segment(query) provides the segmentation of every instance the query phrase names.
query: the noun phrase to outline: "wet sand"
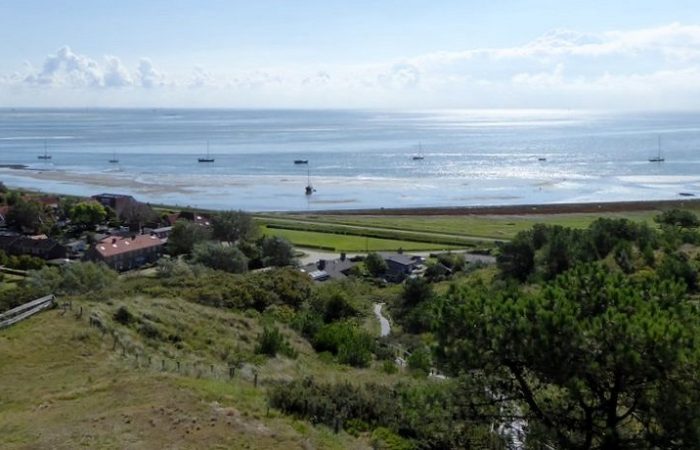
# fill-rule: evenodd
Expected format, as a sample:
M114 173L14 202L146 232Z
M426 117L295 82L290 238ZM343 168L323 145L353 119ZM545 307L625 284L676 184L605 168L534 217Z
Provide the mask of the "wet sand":
M434 180L421 180L382 178L355 178L327 177L314 180L314 186L319 188L319 194L304 197L302 189L306 182L306 177L262 175L218 176L134 174L119 170L91 173L54 169L45 170L30 168L20 164L0 165L0 177L5 176L7 185L69 195L93 195L106 190L130 194L149 202L167 205L182 205L205 209L243 209L251 211L279 211L321 214L372 215L418 215L422 216L449 215L530 215L643 211L675 207L700 207L700 198L686 197L675 200L653 199L642 201L619 201L601 202L552 199L524 195L520 197L493 189L472 192L470 196L459 195L455 192L448 198L430 200L435 192L441 192L443 185L436 185ZM393 205L390 207L364 207L368 195L382 200L368 203ZM428 206L410 206L411 201ZM462 203L480 206L453 206ZM674 190L668 189L667 199ZM272 206L280 203L284 208Z

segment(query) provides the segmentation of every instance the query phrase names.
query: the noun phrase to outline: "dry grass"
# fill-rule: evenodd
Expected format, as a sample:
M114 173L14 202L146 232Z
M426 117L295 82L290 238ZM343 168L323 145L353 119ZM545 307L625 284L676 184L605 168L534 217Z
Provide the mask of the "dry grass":
M0 333L0 434L3 448L262 448L366 448L365 442L344 434L336 435L323 428L316 428L267 410L263 386L255 389L249 381L237 378L231 381L227 377L207 378L160 372L154 368L137 368L134 362L111 349L111 337L87 326L85 318L78 320L70 314L62 316L54 309ZM156 300L146 307L147 299L136 299L130 306L135 311L143 305L148 314L158 314L164 327L174 326L172 321L186 321L188 317L198 317L186 326L185 340L188 348L176 349L171 345L154 346L139 338L138 333L130 329L120 329L121 335L146 349L152 347L165 354L190 351L203 361L215 358L216 351L207 352L201 345L228 332L233 340L238 332L255 333L257 320L226 312L203 310L200 305L183 304L175 300ZM262 365L261 372L283 376L318 370L334 374L331 378L343 378L344 371L325 366L304 351L299 360L273 359ZM86 305L104 316L118 305ZM242 324L238 330L224 319L251 322L251 331ZM198 329L202 335L188 340L187 335ZM303 350L303 344L295 341L294 345Z

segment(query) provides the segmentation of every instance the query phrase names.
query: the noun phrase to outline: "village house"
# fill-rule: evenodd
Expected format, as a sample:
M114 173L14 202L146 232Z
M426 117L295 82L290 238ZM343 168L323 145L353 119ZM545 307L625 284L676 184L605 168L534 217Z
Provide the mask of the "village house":
M120 218L127 208L128 208L139 203L135 198L129 195L105 193L92 196L92 198L104 206L112 209Z
M386 277L387 281L396 282L400 282L414 273L424 263L424 258L417 256L400 253L393 253L381 252L380 255L383 258L387 265L387 270Z
M301 271L308 274L313 281L321 282L329 280L337 280L347 278L351 271L357 264L357 262L352 261L345 256L345 254L341 254L340 259L328 260L322 259L315 263L311 263L306 265L301 268Z
M149 263L155 262L160 257L163 252L167 239L162 239L154 234L143 234L139 235L133 235L125 237L115 236L108 237L96 243L86 254L86 259L94 261L103 262L113 269L120 271L135 269Z
M10 255L27 255L49 260L66 258L67 254L66 248L56 241L43 235L33 237L17 235L4 235L0 237L0 249Z
M144 228L144 233L149 234L153 234L162 239L165 239L169 237L172 231L173 226L165 226L167 227L162 227L153 229L149 228Z

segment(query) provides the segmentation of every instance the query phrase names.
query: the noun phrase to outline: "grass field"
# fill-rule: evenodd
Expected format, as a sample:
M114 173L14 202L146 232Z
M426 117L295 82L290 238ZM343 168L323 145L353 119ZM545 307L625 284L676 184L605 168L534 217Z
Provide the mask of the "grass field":
M352 252L375 251L389 251L403 249L408 251L452 249L459 248L458 246L401 240L385 239L352 235L344 235L312 231L291 230L275 228L270 228L263 226L263 234L284 237L296 246L326 249L335 251Z
M424 234L429 237L431 234L450 235L460 238L509 239L519 232L531 228L534 224L541 223L552 225L559 225L576 228L585 228L598 217L621 218L626 218L637 221L652 221L658 211L636 211L621 213L604 213L598 214L582 213L508 216L494 215L483 216L477 215L447 216L409 216L353 215L279 215L282 219L313 222L320 226L325 225L329 227L342 225L356 227L369 227L387 230L401 230Z

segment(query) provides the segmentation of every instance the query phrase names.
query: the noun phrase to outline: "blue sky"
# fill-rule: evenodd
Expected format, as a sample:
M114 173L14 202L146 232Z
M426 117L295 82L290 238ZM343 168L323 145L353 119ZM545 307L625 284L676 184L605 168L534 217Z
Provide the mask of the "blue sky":
M0 0L0 105L16 106L368 107L391 108L545 108L690 109L700 100L700 6L691 1L497 1L418 0L292 1L271 0L247 1L26 1Z

